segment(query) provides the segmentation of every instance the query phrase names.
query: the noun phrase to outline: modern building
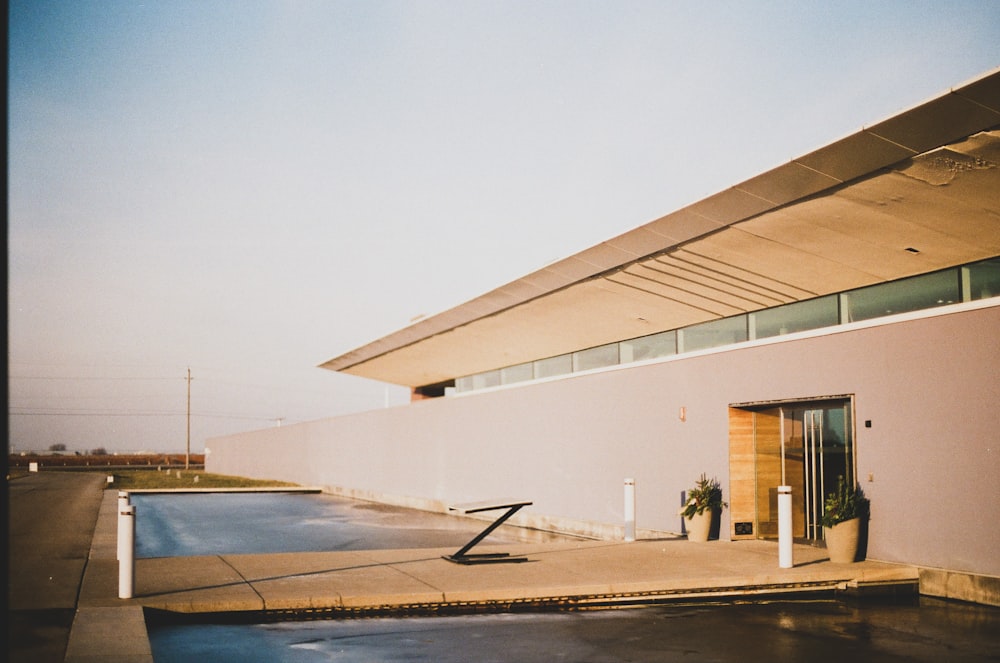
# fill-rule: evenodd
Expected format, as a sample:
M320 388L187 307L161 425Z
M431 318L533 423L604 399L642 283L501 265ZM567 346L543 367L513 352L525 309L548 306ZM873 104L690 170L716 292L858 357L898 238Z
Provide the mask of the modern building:
M208 470L321 485L335 493L436 511L451 503L516 494L534 500L518 521L524 525L612 539L623 536L623 482L634 478L639 536L681 531L680 497L702 474L719 479L730 507L723 512L719 539L776 538L776 487L792 485L795 537L819 542L823 499L841 476L860 485L871 502L867 557L921 566L923 592L1000 604L1000 434L993 420L1000 411L1000 74L997 70L765 173L324 363L321 367L412 388L410 405L212 439Z

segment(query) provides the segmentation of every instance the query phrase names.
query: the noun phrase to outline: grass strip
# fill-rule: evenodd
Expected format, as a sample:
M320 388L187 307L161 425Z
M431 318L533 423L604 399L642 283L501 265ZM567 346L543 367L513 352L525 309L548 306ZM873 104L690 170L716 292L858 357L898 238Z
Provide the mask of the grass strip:
M299 485L294 483L272 480L254 479L242 477L208 473L196 470L181 470L174 469L161 471L153 470L117 470L108 474L114 476L114 481L107 486L117 490L188 488L242 488L265 487L293 487Z

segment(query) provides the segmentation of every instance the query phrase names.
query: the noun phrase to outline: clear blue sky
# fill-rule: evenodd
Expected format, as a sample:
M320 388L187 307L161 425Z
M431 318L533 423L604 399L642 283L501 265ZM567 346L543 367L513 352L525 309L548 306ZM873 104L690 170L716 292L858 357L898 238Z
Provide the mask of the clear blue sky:
M405 403L407 391L315 368L323 361L405 326L414 316L441 311L830 142L1000 65L1000 3L994 0L794 2L374 1L10 1L9 116L9 298L10 444L15 450L48 448L183 451L186 444L186 370L191 367L192 451L202 450L206 437Z

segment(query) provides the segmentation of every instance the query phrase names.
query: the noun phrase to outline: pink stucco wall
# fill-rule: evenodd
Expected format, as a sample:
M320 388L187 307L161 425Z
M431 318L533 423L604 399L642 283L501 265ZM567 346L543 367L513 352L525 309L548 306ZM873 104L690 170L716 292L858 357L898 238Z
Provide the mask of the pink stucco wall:
M208 471L289 480L375 499L439 509L449 503L503 496L532 498L528 522L612 537L623 524L623 479L636 479L638 528L677 532L679 495L703 472L717 476L728 494L728 408L729 404L851 394L855 396L858 475L872 503L869 558L1000 576L1000 489L996 415L1000 396L1000 305L956 308L948 313L687 357L478 394L416 402L410 405L209 440ZM730 531L726 511L721 531ZM687 420L677 417L684 406Z

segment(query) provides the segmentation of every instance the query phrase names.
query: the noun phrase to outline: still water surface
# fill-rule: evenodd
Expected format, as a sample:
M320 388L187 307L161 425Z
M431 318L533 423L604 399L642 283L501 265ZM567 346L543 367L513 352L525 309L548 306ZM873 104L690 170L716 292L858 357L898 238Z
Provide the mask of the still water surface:
M136 556L140 558L226 554L250 554L442 547L460 547L481 531L487 523L449 515L411 510L319 494L210 493L206 494L133 494L131 500L136 507ZM505 526L495 531L484 542L543 541L565 540L569 537Z
M1000 610L925 599L906 605L850 604L832 601L685 607L662 607L593 612L366 619L245 625L150 626L151 643L156 663L277 661L295 663L424 661L442 663L474 661L478 663L501 662L542 663L565 661L601 663L626 661L645 662L699 661L740 662L822 662L905 661L930 663L1000 661Z

